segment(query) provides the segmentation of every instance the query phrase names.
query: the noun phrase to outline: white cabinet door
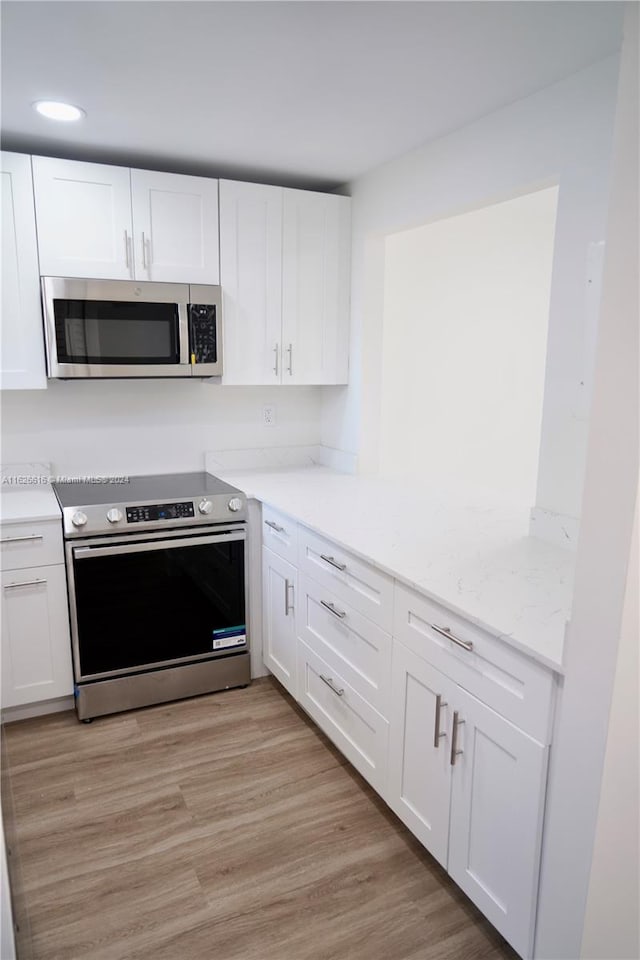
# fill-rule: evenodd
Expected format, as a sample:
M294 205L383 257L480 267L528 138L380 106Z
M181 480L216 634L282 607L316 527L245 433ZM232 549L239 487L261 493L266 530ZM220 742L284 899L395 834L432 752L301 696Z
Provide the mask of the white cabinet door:
M455 687L446 677L399 642L394 640L393 651L387 801L393 810L438 861L446 868L449 830L449 807L451 780L450 753L451 720Z
M266 666L292 695L297 698L296 661L295 599L297 571L293 566L266 548L263 548L263 658Z
M283 308L283 383L300 384L319 384L346 383L348 378L350 241L350 198L298 190L285 189L283 211Z
M134 276L133 267L130 173L129 168L33 156L33 165L40 268L41 275L106 279L129 279Z
M63 565L55 565L2 572L2 707L8 707L70 695L73 690L65 569Z
M40 294L39 273L31 165L31 159L28 155L1 153L2 192L2 253L1 274L2 294L0 384L3 389L30 389L46 387L46 377Z
M218 180L135 169L131 171L131 190L133 217L135 261L135 277L139 280L200 284L219 284L218 205Z
M461 751L452 770L451 811L448 870L453 879L523 957L531 956L537 893L540 848L548 750L458 687L455 696L455 709L458 713L457 749Z
M220 260L223 297L224 351L223 384L280 384L282 371L282 313L281 309L282 263L282 188L229 181L220 181Z

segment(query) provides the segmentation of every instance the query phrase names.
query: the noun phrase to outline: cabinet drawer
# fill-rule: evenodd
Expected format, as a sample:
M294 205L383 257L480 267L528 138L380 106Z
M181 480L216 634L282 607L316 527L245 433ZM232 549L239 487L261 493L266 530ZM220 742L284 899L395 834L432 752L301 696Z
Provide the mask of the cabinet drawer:
M300 704L361 774L383 795L385 791L388 732L388 722L365 700L355 690L340 673L331 667L302 641L298 641L298 676Z
M17 569L63 563L64 557L61 523L55 520L32 523L5 524L0 527L0 569L4 570Z
M300 576L298 583L298 597L296 605L298 637L331 666L340 671L354 689L384 716L388 716L391 669L391 636L336 595L311 579Z
M299 531L298 566L301 573L313 579L377 624L385 631L391 633L393 621L393 579L332 542L300 526Z
M264 545L290 563L297 567L298 535L298 525L287 516L266 505L262 506L262 537Z
M394 635L418 655L430 662L445 674L501 715L543 744L549 743L553 689L552 672L460 617L401 584L396 584L395 603ZM451 633L451 639L439 632L435 627ZM458 639L463 645L457 644L453 638Z

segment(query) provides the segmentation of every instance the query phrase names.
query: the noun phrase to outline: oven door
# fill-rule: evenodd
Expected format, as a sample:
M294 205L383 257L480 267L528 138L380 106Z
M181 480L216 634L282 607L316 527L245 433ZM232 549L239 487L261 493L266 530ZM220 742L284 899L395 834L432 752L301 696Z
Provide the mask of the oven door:
M48 371L49 378L191 377L189 351L188 320L189 286L179 284L54 278L46 277L42 279Z
M236 526L192 535L159 533L132 537L98 538L67 544L67 556L74 667L76 682L123 675L171 665L213 658L246 651L245 530Z

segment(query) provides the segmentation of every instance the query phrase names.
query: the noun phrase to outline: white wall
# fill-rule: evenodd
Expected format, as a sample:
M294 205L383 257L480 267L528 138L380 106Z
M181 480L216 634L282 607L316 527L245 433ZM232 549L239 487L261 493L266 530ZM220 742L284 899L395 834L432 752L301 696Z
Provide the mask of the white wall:
M577 517L580 509L588 407L581 384L593 360L588 354L593 341L585 326L588 254L591 244L604 240L608 191L608 177L619 58L613 57L486 117L446 137L426 145L356 180L351 186L353 235L351 386L325 396L323 403L323 442L330 446L359 453L361 470L375 472L378 465L385 235L522 194L528 190L558 183L560 188L551 299L545 402L537 501L541 507Z
M304 387L230 387L198 382L148 380L139 382L115 381L52 382L45 391L3 391L0 398L2 406L2 462L48 461L58 473L128 474L174 472L204 469L204 451L287 445L314 445L320 441L320 388ZM276 407L276 426L263 426L262 409L265 403Z
M552 261L558 189L553 187L411 230L389 235L385 244L384 314L379 471L389 475L427 476L437 469L438 480L447 490L454 485L462 496L472 496L481 487L494 495L530 507L535 498L542 417Z
M638 99L638 5L628 3L617 110L611 200L607 228L607 239L582 518L577 556L573 607L564 656L566 675L554 731L547 798L535 956L555 960L580 956L611 702L627 581L638 478L639 411L638 392L639 328L638 264L639 260L638 183L639 104ZM637 911L637 901L625 923L627 931ZM619 900L618 916L629 901ZM630 797L618 798L625 809ZM625 722L632 726L633 718L626 715ZM631 847L633 824L627 837Z
M583 960L636 960L640 955L640 934L638 908L640 901L639 865L640 765L638 682L640 664L638 642L640 615L640 491L636 503L636 516L624 608L622 628L614 686L594 851L581 953Z

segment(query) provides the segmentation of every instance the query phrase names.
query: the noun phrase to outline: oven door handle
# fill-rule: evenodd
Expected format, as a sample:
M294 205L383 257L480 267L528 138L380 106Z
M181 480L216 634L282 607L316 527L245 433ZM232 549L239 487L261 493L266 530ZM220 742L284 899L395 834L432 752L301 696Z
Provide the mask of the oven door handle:
M241 541L246 539L245 531L233 531L227 533L215 534L203 537L194 537L164 540L147 541L142 543L131 543L107 546L83 547L73 547L73 557L78 560L133 553L149 552L191 546L196 546L210 544L217 544L232 541Z

